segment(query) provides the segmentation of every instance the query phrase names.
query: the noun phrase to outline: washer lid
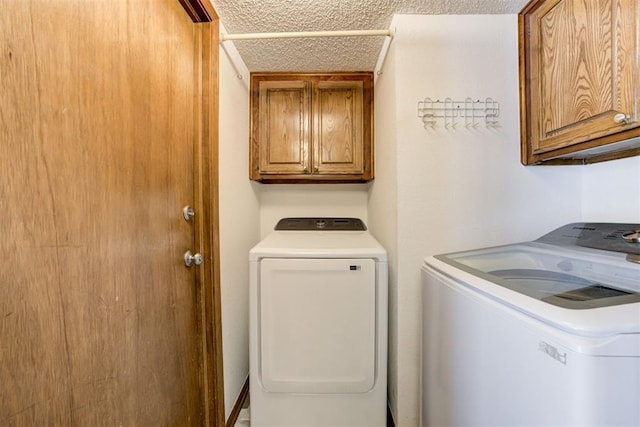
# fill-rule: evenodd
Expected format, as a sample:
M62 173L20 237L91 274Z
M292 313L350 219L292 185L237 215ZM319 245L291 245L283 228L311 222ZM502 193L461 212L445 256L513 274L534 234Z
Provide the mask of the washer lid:
M589 253L584 250L570 250L538 243L527 243L499 248L493 248L436 256L441 260L478 275L496 284L552 305L570 309L585 309L620 305L640 302L640 265L626 262L615 256L609 257L607 253Z
M640 333L640 264L626 261L624 257L615 253L576 247L572 249L535 242L511 245L440 255L427 259L426 263L456 280L460 284L480 292L494 299L562 329L582 335L597 336L625 333Z
M640 302L640 293L631 290L627 290L593 280L562 272L536 269L503 269L486 272L489 275L495 277L496 282L508 288L548 303L562 307L573 309L584 309Z

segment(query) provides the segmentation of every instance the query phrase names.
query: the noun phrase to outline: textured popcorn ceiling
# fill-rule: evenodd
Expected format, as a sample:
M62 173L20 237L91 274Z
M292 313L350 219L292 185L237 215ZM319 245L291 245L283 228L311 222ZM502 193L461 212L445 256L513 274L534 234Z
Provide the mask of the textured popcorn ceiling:
M529 0L212 0L224 26L229 34L244 33L388 29L394 14L517 14ZM383 44L384 36L370 37L337 37L228 41L224 43L233 43L250 71L373 71Z

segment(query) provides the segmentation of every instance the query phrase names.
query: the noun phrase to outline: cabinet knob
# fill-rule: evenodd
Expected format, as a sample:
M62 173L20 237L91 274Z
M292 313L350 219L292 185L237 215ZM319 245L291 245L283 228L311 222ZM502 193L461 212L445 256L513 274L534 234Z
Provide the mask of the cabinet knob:
M304 166L303 170L305 173L308 172L308 167L306 166Z
M631 117L628 115L623 113L619 113L615 115L613 119L615 123L620 124L627 124L631 122Z

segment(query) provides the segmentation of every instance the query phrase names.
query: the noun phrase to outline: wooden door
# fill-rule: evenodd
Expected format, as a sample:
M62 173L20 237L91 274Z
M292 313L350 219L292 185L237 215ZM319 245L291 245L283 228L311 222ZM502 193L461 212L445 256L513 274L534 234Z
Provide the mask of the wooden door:
M201 250L208 220L184 221L181 208L190 203L203 218L212 218L212 213L202 212L208 198L201 162L206 136L202 102L204 46L210 44L176 0L42 0L38 1L6 0L0 16L0 320L0 425L189 425L215 423L210 386L210 326L203 326L214 318L203 301L209 287L202 270L185 268L181 256L187 250Z
M544 0L529 4L525 22L526 42L524 64L526 68L527 104L529 127L526 139L530 140L532 156L590 141L625 131L638 126L638 58L637 33L639 25L638 0ZM582 148L592 148L598 144L589 144Z

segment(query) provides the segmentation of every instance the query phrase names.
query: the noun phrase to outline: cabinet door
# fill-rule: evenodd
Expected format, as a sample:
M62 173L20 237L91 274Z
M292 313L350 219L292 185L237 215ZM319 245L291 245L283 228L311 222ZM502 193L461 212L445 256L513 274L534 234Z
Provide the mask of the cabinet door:
M259 140L259 174L300 174L307 173L309 169L310 121L309 86L308 82L300 81L260 81L259 86L259 116L257 121Z
M526 68L523 85L527 88L523 114L528 114L526 130L522 137L530 142L527 148L529 157L581 144L577 149L592 149L602 144L612 142L611 138L588 144L582 144L622 132L638 126L638 43L636 34L638 26L638 0L547 0L531 2L524 23L526 36L524 58L520 65Z
M314 149L313 166L315 174L362 174L364 170L363 141L363 81L319 81L314 89Z
M373 179L373 76L371 72L352 72L348 73L251 73L251 100L250 179L266 183L329 183L366 182Z

